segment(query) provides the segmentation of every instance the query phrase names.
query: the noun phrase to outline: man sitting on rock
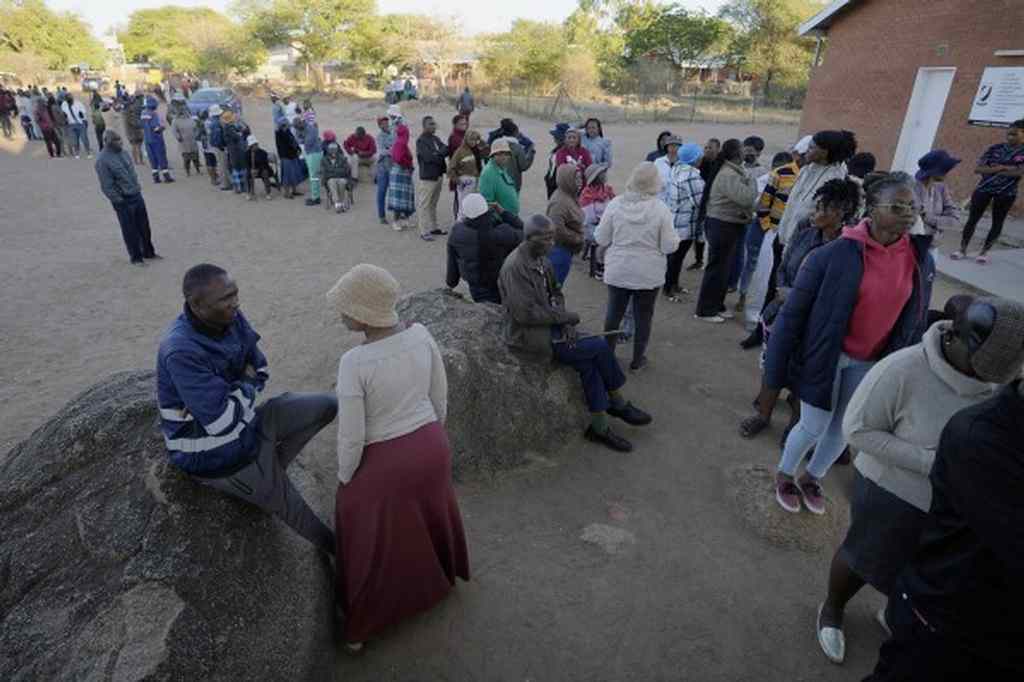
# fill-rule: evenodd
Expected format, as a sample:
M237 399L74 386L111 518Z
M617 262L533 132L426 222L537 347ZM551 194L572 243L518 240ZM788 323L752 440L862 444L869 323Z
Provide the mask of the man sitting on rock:
M161 341L157 364L157 392L162 429L171 462L200 483L224 491L276 515L322 551L334 555L335 534L312 512L284 471L310 439L335 419L338 407L335 394L282 394L255 408L256 399L269 377L266 358L257 346L260 338L239 310L238 288L226 271L214 265L201 264L189 269L183 280L184 311L172 324Z
M448 249L446 283L448 287L454 289L461 279L467 281L474 302L502 303L498 285L498 276L504 259L523 241L523 223L517 216L498 207L494 211L481 194L472 192L464 198L461 205L463 219L455 224L448 239Z
M550 219L540 215L533 215L525 226L525 240L508 256L500 270L498 285L506 314L506 340L511 347L549 357L574 368L580 375L592 421L584 434L587 439L623 452L632 451L632 443L612 431L608 423L608 415L621 419L628 424L638 426L649 424L652 420L650 415L635 407L621 396L620 391L626 380L616 357L603 337L579 337L576 327L580 321L579 315L565 309L564 297L555 277L552 266L546 256L554 246L555 231Z

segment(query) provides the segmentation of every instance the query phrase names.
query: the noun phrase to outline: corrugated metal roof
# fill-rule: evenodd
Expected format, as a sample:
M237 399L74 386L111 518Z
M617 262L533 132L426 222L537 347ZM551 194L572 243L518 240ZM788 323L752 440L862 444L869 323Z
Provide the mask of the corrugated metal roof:
M836 16L855 4L856 0L834 0L827 7L804 23L797 29L800 36L815 35L820 35L825 33L831 25Z

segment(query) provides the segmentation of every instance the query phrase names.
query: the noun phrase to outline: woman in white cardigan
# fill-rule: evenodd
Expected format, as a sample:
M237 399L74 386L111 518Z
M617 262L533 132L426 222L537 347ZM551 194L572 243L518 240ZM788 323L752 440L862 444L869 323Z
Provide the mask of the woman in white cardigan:
M423 325L401 323L395 310L400 285L386 270L362 263L345 274L327 295L348 329L365 334L365 342L342 355L338 373L338 479L335 516L338 561L336 596L345 619L344 634L349 652L359 652L366 640L388 626L433 606L447 594L457 578L469 579L468 557L461 517L452 484L451 453L444 425L447 411L446 370L437 344Z
M658 197L663 182L654 163L642 162L634 169L626 186L626 193L609 202L595 232L595 240L599 247L607 247L603 280L608 287L608 304L605 322L605 332L617 330L631 301L635 302L634 308L636 331L634 339L633 358L630 368L636 372L647 364L646 353L658 291L664 282L667 256L675 252L679 245L679 238L674 228L672 213ZM614 352L618 337L608 336L608 342Z
M1003 299L968 299L953 321L938 321L928 330L920 344L903 349L878 362L859 385L847 409L842 427L851 447L857 449L855 490L851 503L851 527L832 560L826 600L819 609L817 629L820 647L830 660L841 664L846 653L842 624L845 605L867 583L888 596L898 574L912 559L930 507L932 492L929 476L941 434L949 419L958 411L992 397L1001 383L1008 383L1021 372L1020 349L1024 341L1024 308ZM880 625L885 626L884 610L876 614ZM1016 349L1017 356L1005 354L1005 348ZM1007 355L993 361L992 353Z

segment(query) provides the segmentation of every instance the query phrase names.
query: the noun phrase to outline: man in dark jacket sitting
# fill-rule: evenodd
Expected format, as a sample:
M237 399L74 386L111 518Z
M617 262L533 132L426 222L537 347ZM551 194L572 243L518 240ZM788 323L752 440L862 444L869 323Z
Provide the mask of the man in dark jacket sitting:
M547 255L554 246L555 230L549 218L536 214L527 221L524 231L525 240L505 259L498 277L502 303L506 312L505 332L506 342L513 348L545 358L551 358L576 370L582 382L591 422L584 435L586 439L623 452L632 451L632 445L628 440L614 433L608 423L608 416L620 419L631 425L642 426L652 422L651 416L625 400L621 394L626 378L611 347L602 336L580 336L576 326L580 323L580 315L566 310L564 296Z
M502 263L523 239L523 223L517 216L499 208L492 209L480 193L466 195L462 204L464 220L455 224L448 239L448 250L446 284L450 288L455 288L461 279L467 281L474 302L501 303L498 278Z
M183 283L184 309L162 338L157 359L157 396L163 434L171 463L200 483L239 498L280 517L292 529L327 554L335 553L335 534L312 512L285 472L306 444L335 418L339 406L334 393L281 394L257 406L256 401L270 377L266 358L257 346L260 338L239 310L238 288L226 271L212 264L199 264L186 272Z

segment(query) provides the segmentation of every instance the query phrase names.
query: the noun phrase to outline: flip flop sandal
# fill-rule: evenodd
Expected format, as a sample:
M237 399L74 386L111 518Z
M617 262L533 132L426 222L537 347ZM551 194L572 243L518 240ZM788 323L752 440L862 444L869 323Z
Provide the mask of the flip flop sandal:
M764 419L759 415L754 415L743 420L740 425L739 432L741 436L746 439L750 439L755 437L769 426L769 421Z

